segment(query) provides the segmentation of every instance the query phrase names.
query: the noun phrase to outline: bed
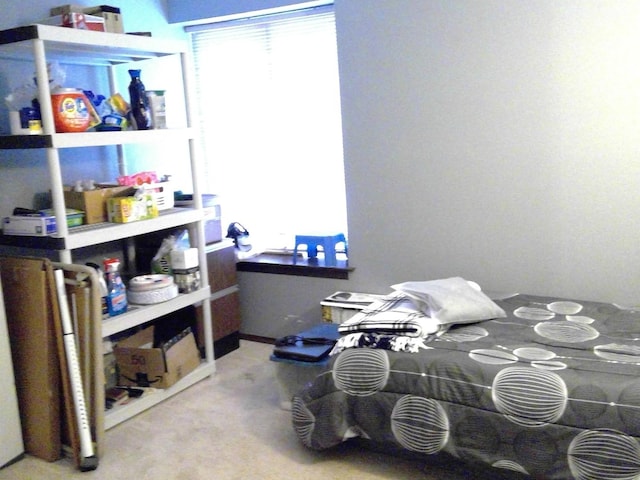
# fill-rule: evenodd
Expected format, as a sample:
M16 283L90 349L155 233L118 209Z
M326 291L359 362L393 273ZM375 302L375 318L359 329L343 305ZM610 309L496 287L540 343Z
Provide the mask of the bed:
M323 451L353 438L426 457L443 453L468 462L478 462L499 469L500 473L517 472L525 478L598 480L640 479L640 311L610 304L517 294L492 301L505 315L494 318L467 322L454 322L438 330L411 336L392 327L406 324L394 315L386 326L381 321L381 313L405 313L407 318L425 313L424 306L406 292L396 291L358 314L349 325L340 327L345 339L356 334L360 341L339 342L324 370L292 398L292 423L297 436L307 447ZM404 310L394 308L402 300Z

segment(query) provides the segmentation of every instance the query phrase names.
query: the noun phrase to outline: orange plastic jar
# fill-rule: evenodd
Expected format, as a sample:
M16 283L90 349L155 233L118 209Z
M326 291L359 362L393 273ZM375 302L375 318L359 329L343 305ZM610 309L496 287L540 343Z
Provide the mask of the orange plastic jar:
M88 100L82 91L71 88L61 88L54 91L51 96L55 128L58 133L77 132L84 132L90 127L91 117L91 113L88 106Z

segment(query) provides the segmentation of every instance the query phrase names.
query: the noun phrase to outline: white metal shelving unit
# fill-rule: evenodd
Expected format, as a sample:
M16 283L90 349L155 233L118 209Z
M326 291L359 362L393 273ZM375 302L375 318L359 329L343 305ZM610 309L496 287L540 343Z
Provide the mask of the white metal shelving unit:
M46 151L53 206L59 233L50 237L13 237L0 235L0 244L58 250L61 263L72 263L72 250L170 228L188 225L195 228L197 245L199 249L201 288L196 292L179 295L176 299L150 306L134 306L129 312L107 320L93 319L101 325L103 338L142 324L190 305L201 304L203 310L205 355L200 367L173 386L110 411L98 423L97 430L111 427L152 406L215 372L211 323L211 309L208 301L210 294L207 276L202 200L199 182L199 163L196 152L193 106L190 94L192 84L188 46L186 42L131 35L81 30L43 25L32 25L0 31L0 58L24 60L32 60L35 66L43 125L43 135L13 136L0 136L0 149L42 149ZM176 208L163 212L159 218L126 224L105 223L74 228L67 228L59 153L59 149L98 146L113 146L118 149L122 174L122 145L169 142L188 142L189 147L194 203L192 208ZM166 56L179 56L182 72L186 110L186 128L142 131L63 133L55 133L46 62L56 60L63 64L87 65L106 68L112 90L116 92L114 66ZM104 373L101 363L94 373L102 386ZM105 405L103 397L97 399L96 404Z

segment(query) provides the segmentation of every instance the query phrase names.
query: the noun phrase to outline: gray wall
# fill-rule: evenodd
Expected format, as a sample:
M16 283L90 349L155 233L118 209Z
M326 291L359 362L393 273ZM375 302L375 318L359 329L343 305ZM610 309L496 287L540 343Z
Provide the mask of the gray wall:
M633 52L640 43L640 2L560 1L509 2L504 0L376 1L376 8L365 8L366 1L343 0L336 3L341 68L350 230L350 253L356 272L350 284L354 289L383 290L393 282L459 275L479 282L484 288L640 304L638 287L640 219L640 66Z

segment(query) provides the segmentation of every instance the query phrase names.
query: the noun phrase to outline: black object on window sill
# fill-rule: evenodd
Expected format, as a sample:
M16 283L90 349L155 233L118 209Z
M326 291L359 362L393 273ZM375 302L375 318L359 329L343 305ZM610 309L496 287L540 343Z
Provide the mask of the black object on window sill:
M299 255L294 263L292 254L287 255L264 253L237 261L237 270L244 272L251 272L301 276L316 277L320 278L347 279L349 272L355 269L349 266L347 260L342 260L338 259L336 266L325 266L323 258L316 258L308 259Z

